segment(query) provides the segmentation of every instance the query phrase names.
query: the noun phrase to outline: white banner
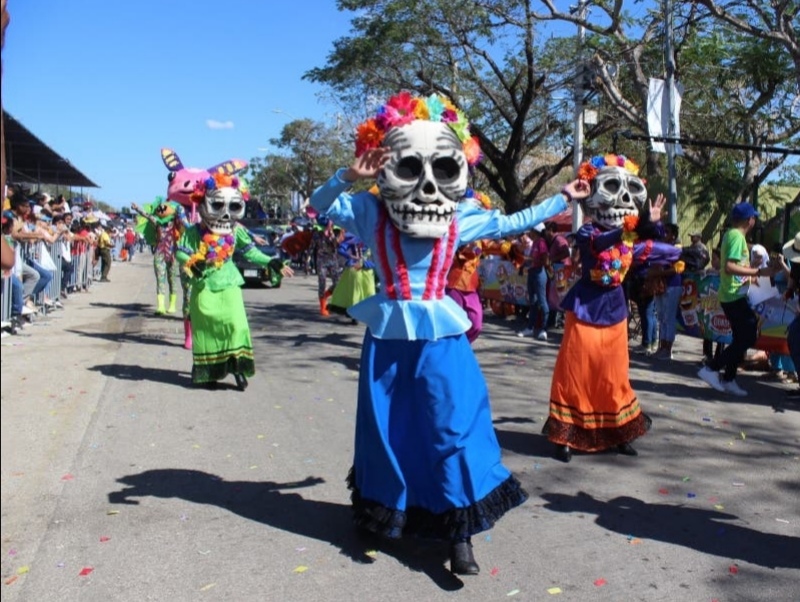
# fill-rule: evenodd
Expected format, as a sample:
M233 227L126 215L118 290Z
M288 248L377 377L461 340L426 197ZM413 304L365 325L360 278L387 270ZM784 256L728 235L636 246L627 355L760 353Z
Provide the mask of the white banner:
M647 110L648 132L651 137L664 137L669 135L669 97L665 89L665 80L650 78L649 83ZM675 126L674 138L680 137L679 117L682 94L682 86L677 82L675 86L673 111ZM666 153L665 143L661 142L651 141L653 152ZM675 144L675 151L678 156L683 154L680 144Z
M299 214L301 210L303 203L303 198L301 193L297 191L292 191L291 196L291 209L294 214Z

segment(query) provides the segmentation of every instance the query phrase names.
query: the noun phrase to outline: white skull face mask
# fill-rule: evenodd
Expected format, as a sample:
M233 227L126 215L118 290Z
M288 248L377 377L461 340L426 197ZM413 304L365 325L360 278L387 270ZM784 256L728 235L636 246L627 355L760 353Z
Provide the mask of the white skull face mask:
M199 206L199 212L205 226L214 234L223 235L232 233L235 222L244 218L245 204L242 194L237 188L225 187L208 190Z
M613 166L602 168L592 182L592 194L584 202L584 212L591 218L593 222L607 229L612 229L623 225L624 218L630 215L638 215L647 198L647 192L643 180L621 167Z
M468 166L461 141L447 124L422 120L417 120L403 126L390 129L384 140L384 144L392 149L392 155L376 179L391 220L400 231L416 238L440 238L445 235L454 217L457 205L467 190Z

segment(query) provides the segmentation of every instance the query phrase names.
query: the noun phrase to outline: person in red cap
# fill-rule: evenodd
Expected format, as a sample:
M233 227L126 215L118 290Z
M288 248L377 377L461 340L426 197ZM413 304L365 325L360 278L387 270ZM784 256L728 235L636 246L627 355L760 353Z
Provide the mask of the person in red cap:
M747 350L755 344L758 334L758 316L749 305L747 293L751 277L772 277L780 268L776 265L756 268L749 265L749 253L746 236L755 226L759 214L750 203L742 202L734 205L730 217L731 226L723 237L721 244L720 279L718 294L720 304L731 328L733 341L720 355L711 359L698 373L699 378L718 391L745 398L749 394L738 385L735 379L738 366L744 358ZM724 369L722 377L718 373Z

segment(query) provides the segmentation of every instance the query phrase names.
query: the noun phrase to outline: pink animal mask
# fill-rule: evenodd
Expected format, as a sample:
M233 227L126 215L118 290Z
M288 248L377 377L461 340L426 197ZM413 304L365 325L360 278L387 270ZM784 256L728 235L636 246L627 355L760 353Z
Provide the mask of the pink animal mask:
M191 196L197 181L208 179L213 173L221 173L231 175L239 172L247 168L247 163L240 159L232 159L216 165L207 169L189 168L184 167L180 159L173 150L166 148L161 148L162 160L169 171L168 178L168 183L167 199L177 202L186 207L193 207Z

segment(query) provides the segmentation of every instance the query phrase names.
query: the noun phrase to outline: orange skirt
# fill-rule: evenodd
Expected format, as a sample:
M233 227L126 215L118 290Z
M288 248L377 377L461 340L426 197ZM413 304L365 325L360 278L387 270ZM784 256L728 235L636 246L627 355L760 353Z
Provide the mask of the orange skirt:
M628 330L625 320L610 326L599 326L580 322L573 312L566 312L564 335L555 366L551 388L549 417L543 430L550 441L579 450L591 452L606 449L631 441L644 434L650 428L650 420L642 411L629 379Z

